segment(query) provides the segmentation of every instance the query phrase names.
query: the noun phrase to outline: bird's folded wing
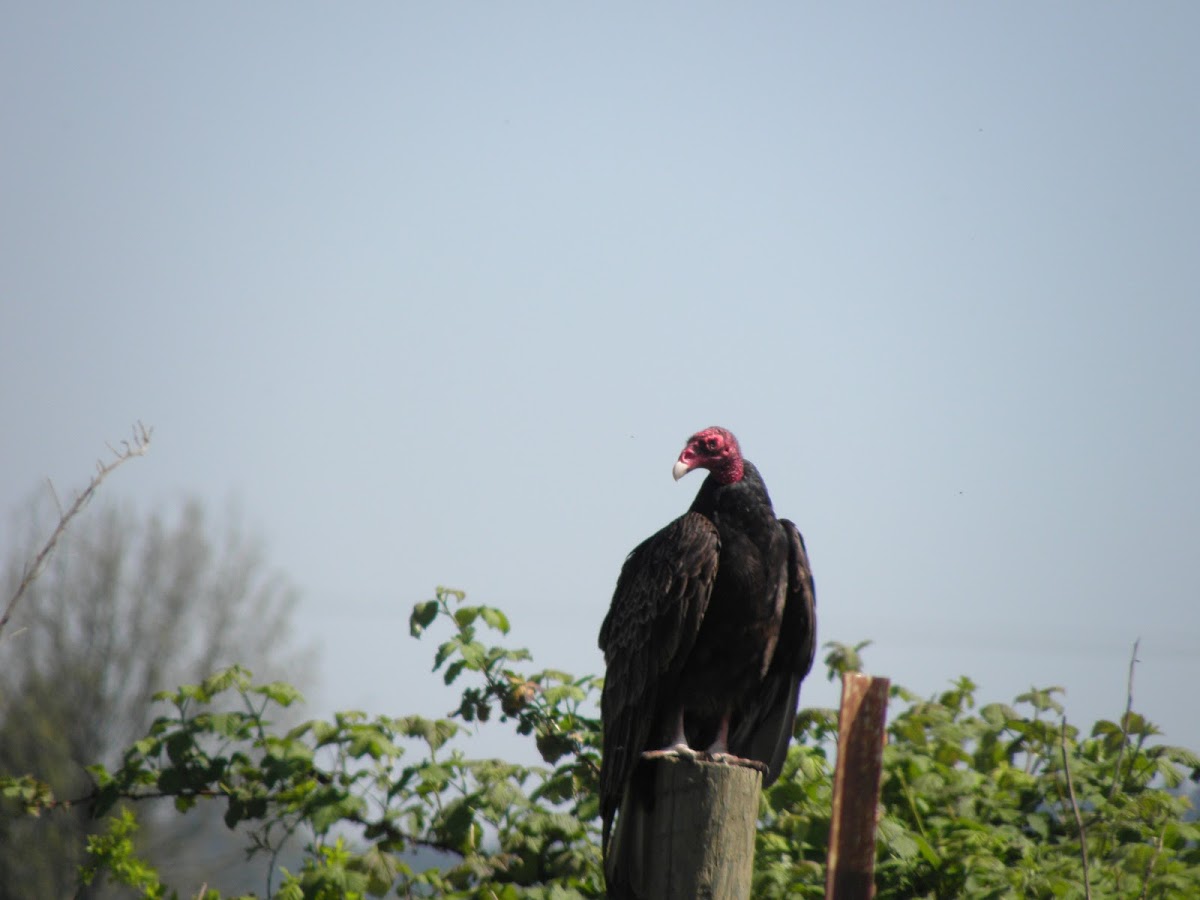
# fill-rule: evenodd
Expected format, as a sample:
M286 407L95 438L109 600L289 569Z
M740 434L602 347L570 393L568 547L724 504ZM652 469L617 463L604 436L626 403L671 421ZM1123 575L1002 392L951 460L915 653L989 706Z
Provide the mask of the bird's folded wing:
M717 571L720 543L716 526L705 516L690 511L647 539L630 553L620 573L609 612L601 627L599 644L605 655L607 669L602 699L604 738L601 778L601 807L607 827L619 802L625 785L650 737L659 697L672 691L704 616Z
M792 735L798 703L800 683L810 670L814 659L816 635L815 588L805 546L800 532L791 521L784 519L780 521L789 542L787 581L780 632L762 689L752 707L745 712L733 737L732 747L737 755L761 761L767 765L768 771L764 778L764 787L773 783L781 771Z

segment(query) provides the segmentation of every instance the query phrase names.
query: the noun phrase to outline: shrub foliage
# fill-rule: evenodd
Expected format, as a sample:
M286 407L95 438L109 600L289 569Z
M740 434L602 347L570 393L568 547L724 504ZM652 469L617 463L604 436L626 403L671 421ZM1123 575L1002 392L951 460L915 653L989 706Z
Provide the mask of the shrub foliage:
M108 828L91 839L81 882L107 877L152 899L177 896L137 854L137 799L170 796L181 814L201 803L221 803L227 825L251 825L253 852L270 857L265 895L282 900L377 897L542 898L602 897L596 788L599 763L598 678L532 668L529 652L486 641L508 635L509 621L498 608L465 604L463 593L441 588L434 599L415 605L409 622L413 637L440 636L433 667L446 683L461 686L460 706L445 719L374 716L352 710L282 731L270 725L278 710L300 700L296 690L284 683L254 684L250 672L235 667L157 697L166 710L114 768L89 767L95 789L84 798L62 798L28 775L0 775L0 793L33 815L53 815L58 807L85 801ZM1066 721L1059 688L1035 689L1006 704L975 705L976 684L964 677L932 700L893 687L878 839L877 894L880 898L1059 898L1082 897L1191 898L1200 895L1200 825L1190 819L1182 784L1200 776L1200 758L1190 751L1158 743L1159 731L1135 711L1082 731ZM803 710L784 773L761 800L754 895L758 898L822 897L837 719L834 710ZM471 722L503 721L533 741L545 765L530 766L471 756ZM859 667L861 646L829 645L829 676ZM288 841L305 847L301 863L293 872L275 863ZM176 886L184 896L197 896L198 886Z

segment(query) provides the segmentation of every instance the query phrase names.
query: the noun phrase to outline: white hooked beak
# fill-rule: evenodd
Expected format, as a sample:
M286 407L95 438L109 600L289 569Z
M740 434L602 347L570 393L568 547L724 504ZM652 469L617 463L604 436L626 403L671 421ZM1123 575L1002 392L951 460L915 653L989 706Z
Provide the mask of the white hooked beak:
M685 475L691 470L691 467L681 459L674 464L672 471L673 478L677 481Z

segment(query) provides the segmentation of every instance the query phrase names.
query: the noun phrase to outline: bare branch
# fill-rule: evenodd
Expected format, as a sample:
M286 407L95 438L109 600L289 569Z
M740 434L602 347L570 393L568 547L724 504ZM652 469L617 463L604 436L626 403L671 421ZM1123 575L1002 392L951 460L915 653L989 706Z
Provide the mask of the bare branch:
M59 521L48 539L24 573L21 580L0 617L0 633L5 628L21 599L40 574L46 562L71 521L78 515L92 498L107 476L129 459L146 455L151 439L152 431L139 422L133 427L133 441L122 441L120 451L108 445L115 457L109 462L97 461L97 471L83 491L78 494L69 508L63 513L56 494L52 491L60 510Z
M1067 748L1067 721L1065 716L1062 721L1061 739L1060 740L1062 757L1069 797L1079 833L1083 876L1083 883L1085 900L1091 900L1089 868L1086 833L1074 789Z
M1140 641L1140 637L1135 640L1130 658L1127 681L1127 702L1121 722L1122 735L1120 745L1114 767L1113 780L1109 790L1107 800L1112 801L1120 782L1120 772L1122 760L1128 739L1129 727L1133 702L1133 688L1135 665L1138 661L1137 657Z
M46 483L60 518L64 517L64 511L53 482L48 476L46 479Z

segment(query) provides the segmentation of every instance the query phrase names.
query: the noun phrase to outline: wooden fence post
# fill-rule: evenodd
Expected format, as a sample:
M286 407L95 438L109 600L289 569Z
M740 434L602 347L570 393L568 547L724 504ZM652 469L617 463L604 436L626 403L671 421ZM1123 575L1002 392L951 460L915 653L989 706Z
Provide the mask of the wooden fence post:
M873 879L877 814L882 771L882 753L884 740L889 680L849 671L843 675L843 688L839 721L838 752L832 802L831 828L827 864L826 900L870 900L874 895Z
M759 771L750 767L695 760L666 758L653 761L654 803L652 812L622 826L636 831L626 836L631 867L629 885L617 890L610 884L610 897L632 897L656 900L750 900L756 830L762 779Z

